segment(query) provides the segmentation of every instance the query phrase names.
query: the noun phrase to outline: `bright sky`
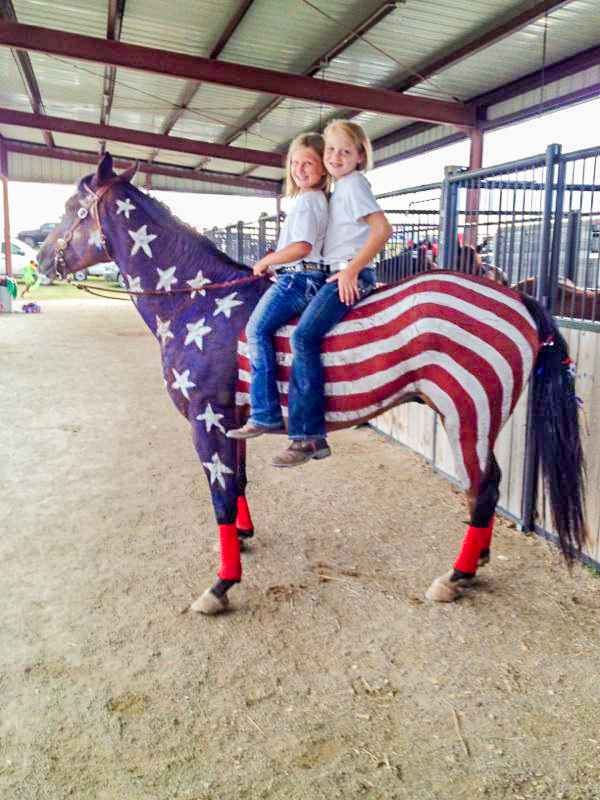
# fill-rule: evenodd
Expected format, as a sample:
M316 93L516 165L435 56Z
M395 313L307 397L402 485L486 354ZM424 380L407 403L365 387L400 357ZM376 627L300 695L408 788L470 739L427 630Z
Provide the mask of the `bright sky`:
M526 122L486 134L484 138L484 167L542 153L548 144L556 142L561 144L564 152L600 145L598 122L600 118L600 98L561 111L535 118ZM216 226L221 227L241 220L254 221L263 211L273 215L276 209L275 200L217 195L193 195L169 192L156 192L157 196L179 217L199 229ZM368 177L376 193L441 181L444 165L468 165L469 142L466 141L388 166L374 170ZM18 231L37 227L45 222L59 220L65 202L73 192L73 186L15 182L9 182L11 234L14 238ZM284 199L282 206L285 211L288 203Z

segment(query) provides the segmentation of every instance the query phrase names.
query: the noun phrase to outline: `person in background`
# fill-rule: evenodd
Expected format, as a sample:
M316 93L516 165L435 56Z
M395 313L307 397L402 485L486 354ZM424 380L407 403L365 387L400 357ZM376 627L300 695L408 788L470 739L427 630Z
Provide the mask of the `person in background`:
M23 267L23 276L24 286L19 297L24 297L29 291L38 287L40 283L40 277L36 263L32 259L28 264Z

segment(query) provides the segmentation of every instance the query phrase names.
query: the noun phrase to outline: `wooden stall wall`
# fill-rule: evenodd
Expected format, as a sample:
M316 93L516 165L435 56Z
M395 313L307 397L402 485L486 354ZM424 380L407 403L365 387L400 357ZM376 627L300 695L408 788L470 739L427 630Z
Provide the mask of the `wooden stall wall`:
M435 414L429 407L412 402L397 406L372 420L370 424L373 428L415 451L431 462L434 457L434 426Z
M371 423L372 427L427 458L432 464L433 468L452 480L457 481L454 459L445 431L438 416L429 407L413 403L408 403L397 407L374 419ZM526 396L521 398L513 414L501 432L494 451L502 473L501 492L498 508L517 520L521 518L524 452L526 421Z

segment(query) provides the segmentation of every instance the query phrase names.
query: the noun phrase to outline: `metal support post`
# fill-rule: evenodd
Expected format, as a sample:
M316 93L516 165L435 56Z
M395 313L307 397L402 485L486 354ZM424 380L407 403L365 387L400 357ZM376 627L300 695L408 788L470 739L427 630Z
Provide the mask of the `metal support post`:
M542 224L539 245L538 271L536 285L536 296L539 302L547 308L552 308L554 289L551 284L551 258L552 224L553 217L562 219L562 206L554 206L555 178L555 166L561 162L561 147L557 144L550 144L546 152L544 202ZM523 477L522 514L523 526L525 530L533 530L536 510L539 466L539 459L533 431L533 412L530 387L528 401L527 422ZM562 205L564 192L560 190L560 201ZM564 169L562 175L562 187L564 191Z
M565 252L565 268L564 277L567 279L577 283L577 255L579 251L579 246L581 213L578 211L571 211L568 215ZM587 280L583 283L587 286Z
M550 278L550 262L552 231L553 203L555 186L555 167L560 158L561 148L560 144L550 144L546 151L544 200L542 221L539 245L539 252L537 270L538 279L536 283L536 297L547 309L549 306Z
M237 259L241 264L244 260L244 222L240 220L237 224Z
M225 251L229 257L234 258L236 257L233 251L233 233L232 226L230 225L225 228Z
M281 222L281 195L277 195L276 200L276 240L278 240L280 234Z
M473 179L470 183L466 197L466 214L464 236L464 244L475 248L477 247L478 227L478 214L480 198L480 179ZM470 138L471 142L470 153L469 171L474 170L481 169L483 157L483 131L476 128L472 128Z
M0 177L2 181L3 197L4 229L5 272L8 276L12 276L11 238L10 229L9 201L8 182L8 162L6 145L3 139L0 143ZM0 287L0 311L10 313L12 309L12 297L8 290L4 287Z
M438 262L441 268L452 268L455 259L457 240L457 206L458 184L450 180L451 175L463 169L455 166L450 166L444 168L444 180L442 184L442 189L440 211L440 236Z
M262 215L258 221L258 259L262 258L266 253L266 215Z

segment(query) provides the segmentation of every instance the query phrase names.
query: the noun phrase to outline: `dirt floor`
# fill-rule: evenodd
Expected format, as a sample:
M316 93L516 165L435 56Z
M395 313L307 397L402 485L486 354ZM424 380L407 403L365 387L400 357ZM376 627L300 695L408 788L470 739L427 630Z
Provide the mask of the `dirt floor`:
M0 314L1 501L0 796L4 800L154 800L323 799L458 800L462 798L588 800L600 797L600 579L578 566L570 576L553 547L499 520L490 566L483 569L478 586L453 605L433 604L423 598L431 579L450 568L466 526L464 497L413 454L364 427L332 435L333 457L292 471L271 469L268 460L283 440L264 437L249 446L249 495L256 528L256 541L244 559L245 583L231 592L234 611L212 619L196 615L187 608L216 576L215 526L204 472L195 455L186 422L178 416L163 388L157 345L130 304L90 299L43 301L40 315Z

